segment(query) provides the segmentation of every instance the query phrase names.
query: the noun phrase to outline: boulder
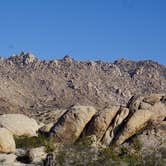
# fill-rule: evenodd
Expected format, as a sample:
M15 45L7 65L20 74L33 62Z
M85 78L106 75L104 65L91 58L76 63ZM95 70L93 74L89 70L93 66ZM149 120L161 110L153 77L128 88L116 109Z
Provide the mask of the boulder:
M35 56L33 54L29 53L28 53L24 55L23 58L23 63L27 65L27 64L32 63L36 60Z
M163 121L165 119L166 115L166 104L161 103L163 102L160 102L156 103L153 105L154 106L149 109L153 114L151 118L152 120L153 121Z
M39 126L35 120L26 116L22 114L5 114L0 116L0 125L12 132L14 135L19 136L35 136L37 135L36 131L38 131L39 127Z
M49 134L51 138L53 136L56 142L68 143L72 143L76 141L80 135L87 124L91 119L96 112L96 109L90 106L76 106L72 107L68 110L66 112L58 121L58 122L54 124L54 125L51 129Z
M16 148L15 142L13 136L11 132L4 128L0 128L0 152L3 153L11 153L15 152Z
M143 96L139 95L135 95L131 97L127 105L127 106L131 112L134 112L138 110L140 106L140 104L144 98Z
M27 149L17 148L15 154L17 157L22 157L26 155L27 153Z
M149 128L146 129L142 132L138 134L137 133L137 138L141 141L139 142L143 142L143 150L148 149L153 149L157 150L161 148L159 147L165 147L166 149L166 121L164 121L160 123L153 122L149 127Z
M159 103L166 104L165 97L166 99L166 95L164 94L152 94L150 95L136 95L132 97L131 98L128 103L128 105L127 103L129 110L130 108L130 112L134 112L138 110L139 109L151 109L151 107L152 107L157 103Z
M143 97L143 102L149 103L151 105L155 105L153 104L157 103L161 102L162 98L164 98L164 96L166 96L165 94L153 94L149 95L143 96L144 98Z
M33 115L31 117L35 119L35 121L36 119L38 123L42 123L47 124L52 122L54 123L67 111L64 109L58 109L46 110L46 111L41 109L40 111L37 111L31 114Z
M47 153L45 151L45 147L43 146L41 147L33 148L28 151L26 155L27 155L27 156L31 162L32 163L42 163L42 160L46 158Z
M16 160L16 158L17 156L13 154L6 154L0 153L0 166L2 164L3 165L4 163L4 166L8 164L11 164L15 162Z
M127 123L124 128L120 134L120 135L116 141L117 144L121 144L129 138L135 134L139 132L144 128L145 128L148 123L149 121L150 123L150 119L153 114L153 113L148 110L138 110L140 111L136 111L132 116L127 122Z
M17 156L13 154L6 154L0 153L0 166L29 166L27 165L31 166L35 166L33 165L25 164L17 161Z
M42 121L46 124L42 126L39 130L40 132L45 134L49 133L50 130L53 126L58 120L66 111L67 110L63 110L57 109L59 110L51 111L42 112L39 114L35 115L35 119L41 119L42 117Z
M90 135L95 135L98 141L100 141L101 140L103 136L113 119L117 113L120 107L118 106L112 106L109 108L107 108L101 111L95 116L94 117L90 123L87 129L87 133L85 134Z
M136 134L146 127L149 122L159 121L163 121L165 119L166 115L166 106L165 95L163 94L150 94L152 95L138 96L140 97L136 96L131 98L128 105L131 112L129 116L128 120L124 128L121 133L120 133L116 142L118 143L116 144L121 144L126 140L132 136Z
M112 142L116 135L122 123L126 118L129 114L129 109L124 107L121 107L117 114L116 114L115 118L113 122L109 127L106 132L102 140L102 143L109 146Z
M54 123L52 122L50 123L49 123L41 127L39 130L41 133L45 134L49 133L50 129L53 127Z

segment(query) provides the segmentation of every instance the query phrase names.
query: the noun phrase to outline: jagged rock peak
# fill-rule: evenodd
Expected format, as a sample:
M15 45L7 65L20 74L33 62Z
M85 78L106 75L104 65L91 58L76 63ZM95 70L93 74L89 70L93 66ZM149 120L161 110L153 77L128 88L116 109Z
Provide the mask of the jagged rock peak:
M26 53L22 52L18 55L14 55L9 58L9 60L10 60L15 63L20 64L26 65L32 63L38 59L31 53Z
M74 60L71 56L67 55L65 57L64 55L63 61L70 63L72 63Z

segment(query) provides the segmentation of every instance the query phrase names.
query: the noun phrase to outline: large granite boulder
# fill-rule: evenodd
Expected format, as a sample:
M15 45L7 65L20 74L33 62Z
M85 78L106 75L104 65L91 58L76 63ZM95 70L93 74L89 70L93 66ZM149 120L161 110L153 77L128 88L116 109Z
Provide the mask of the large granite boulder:
M166 95L162 94L151 94L153 95L139 96L132 97L130 101L129 102L128 106L131 111L127 122L124 127L117 140L117 144L121 144L126 140L132 136L136 134L142 130L151 122L157 121L159 122L164 120L166 116L166 99L165 101Z
M102 140L102 143L109 146L112 142L117 134L119 130L121 125L126 118L129 114L129 109L124 107L121 107L118 112L114 119L113 123L110 125L105 134Z
M39 128L39 126L35 120L26 116L22 114L5 114L0 116L0 125L12 132L14 135L19 136L35 136L37 135L36 131L37 132Z
M118 106L112 106L110 107L105 109L97 113L92 120L89 125L87 129L87 130L86 134L89 135L95 135L98 141L100 141L105 133L107 129L111 123L118 111L120 107Z
M94 108L90 106L75 106L66 111L66 113L58 120L57 124L56 122L52 128L51 127L50 134L49 132L50 137L54 137L55 141L65 143L72 143L76 141L80 135L87 124L91 119L96 112L95 108Z
M141 131L141 130L147 126L148 122L150 122L150 119L153 114L148 110L138 110L140 111L136 111L132 116L127 122L127 123L121 133L116 142L117 144L121 144L126 140L135 134L136 134Z
M15 152L16 148L15 142L13 136L11 132L4 128L0 128L0 152L3 153L11 153Z

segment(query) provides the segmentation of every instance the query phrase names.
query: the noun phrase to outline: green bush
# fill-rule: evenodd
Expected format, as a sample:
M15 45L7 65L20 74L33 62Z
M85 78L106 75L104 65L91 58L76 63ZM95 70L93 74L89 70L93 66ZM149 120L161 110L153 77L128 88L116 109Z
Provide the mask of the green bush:
M143 143L135 136L132 140L132 145L134 149L138 152L142 149L143 145Z
M55 148L54 141L51 139L42 135L37 136L39 137L33 137L21 136L17 137L19 136L15 136L16 148L20 148L27 149L34 148L42 146L45 146L46 152L50 152L54 151Z

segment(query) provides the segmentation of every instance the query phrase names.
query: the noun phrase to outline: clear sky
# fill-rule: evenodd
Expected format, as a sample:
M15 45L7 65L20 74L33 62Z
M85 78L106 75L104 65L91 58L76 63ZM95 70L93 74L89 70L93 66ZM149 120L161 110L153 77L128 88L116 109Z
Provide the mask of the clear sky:
M60 59L67 54L72 55L75 60L96 60L113 61L119 58L123 58L127 59L136 60L152 59L166 65L166 0L0 0L0 56L5 57L25 51L26 52L31 52L41 59Z

